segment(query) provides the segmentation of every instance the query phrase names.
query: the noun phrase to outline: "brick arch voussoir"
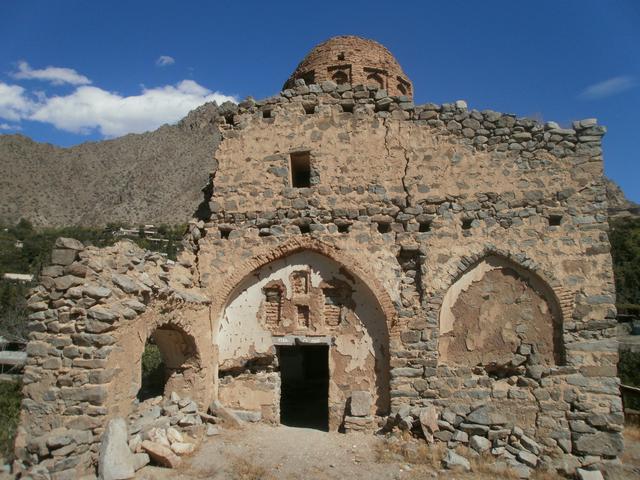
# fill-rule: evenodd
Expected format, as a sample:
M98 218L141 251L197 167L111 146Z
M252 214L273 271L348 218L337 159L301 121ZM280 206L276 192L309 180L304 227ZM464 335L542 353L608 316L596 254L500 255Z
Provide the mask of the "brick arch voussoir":
M564 325L566 320L571 318L575 302L575 293L563 285L555 276L552 271L522 252L512 252L508 250L491 247L485 247L475 252L470 253L457 258L452 258L444 267L446 272L444 286L430 295L429 310L439 312L443 299L447 292L463 274L469 271L485 259L491 257L498 257L522 269L530 272L539 278L548 288L554 298L550 299L558 304L561 324Z
M311 251L323 255L337 263L366 286L377 301L386 319L389 332L397 325L397 311L388 293L377 279L374 274L364 267L354 258L336 246L306 236L292 238L281 244L259 253L243 263L221 282L223 286L212 305L212 318L219 316L229 301L234 291L240 283L254 271L272 262L301 251Z

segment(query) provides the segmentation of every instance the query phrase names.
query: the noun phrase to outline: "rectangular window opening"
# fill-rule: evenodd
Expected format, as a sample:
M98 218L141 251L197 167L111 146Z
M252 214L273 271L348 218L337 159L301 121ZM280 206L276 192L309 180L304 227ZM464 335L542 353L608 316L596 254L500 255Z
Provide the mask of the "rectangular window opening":
M262 111L262 115L264 119L272 118L272 111L266 109Z
M562 220L563 216L561 215L550 215L549 218L549 226L557 226L561 225Z
M462 220L462 228L463 230L467 230L471 229L472 225L473 219L468 218Z
M354 104L352 103L343 103L341 104L343 112L349 113L353 113L354 109Z
M311 186L311 171L310 152L306 151L307 152L299 152L291 153L290 157L291 165L291 175L292 187L297 188L307 188Z
M377 229L380 234L389 233L391 230L391 224L389 223L382 223L382 222L377 224Z
M220 234L222 239L228 239L231 231L232 231L232 229L226 228L219 228Z
M350 224L341 224L337 225L339 234L340 233L348 233L350 230Z
M315 113L315 108L316 104L314 103L303 103L303 107L305 111L305 114L309 115Z
M429 232L431 229L431 222L429 221L419 222L419 232Z
M310 313L309 306L305 305L297 305L297 316L298 326L304 328L310 328Z
M309 234L311 231L309 222L304 224L300 224L299 227L301 234Z

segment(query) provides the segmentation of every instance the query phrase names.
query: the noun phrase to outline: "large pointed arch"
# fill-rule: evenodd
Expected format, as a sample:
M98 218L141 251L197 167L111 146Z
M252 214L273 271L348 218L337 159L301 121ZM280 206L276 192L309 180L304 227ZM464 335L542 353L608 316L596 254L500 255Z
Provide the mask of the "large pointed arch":
M223 284L225 291L211 316L218 371L216 390L220 402L232 404L232 408L254 410L258 407L237 391L246 392L257 378L267 378L273 371L280 372L275 359L283 350L276 348L289 338L312 342L322 338L328 347L329 377L329 429L339 429L348 411L349 399L354 392L370 393L372 413L387 415L390 408L390 332L395 324L395 310L388 295L368 272L338 248L316 240L296 238L255 256L240 266ZM271 406L281 394L270 389L269 398L265 395L259 408L273 418ZM338 301L339 319L329 320L336 307L334 301ZM300 307L306 310L306 318L300 317ZM277 298L277 309L271 303L273 298ZM305 278L301 291L299 278Z
M369 290L377 302L385 317L390 335L397 332L397 311L390 296L373 273L363 266L354 258L338 247L307 236L294 237L275 247L267 248L241 264L221 280L222 287L217 291L211 306L211 318L214 323L228 303L234 292L244 279L263 266L297 252L307 250L321 254L341 265L345 273L359 279Z
M443 363L472 365L490 363L502 363L513 354L517 354L524 344L525 351L531 347L543 362L560 365L565 363L563 327L566 312L572 309L572 295L547 280L537 264L523 255L513 256L489 250L458 263L445 292L438 298L439 356Z

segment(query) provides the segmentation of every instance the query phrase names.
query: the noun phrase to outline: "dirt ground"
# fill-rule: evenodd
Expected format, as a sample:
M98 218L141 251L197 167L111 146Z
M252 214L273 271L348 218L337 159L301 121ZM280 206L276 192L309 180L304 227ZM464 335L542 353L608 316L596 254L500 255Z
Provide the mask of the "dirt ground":
M328 433L315 430L282 426L274 427L259 424L248 426L244 430L224 431L218 436L207 438L198 450L176 471L149 466L139 471L136 478L143 480L197 480L201 479L228 480L340 480L347 479L382 480L426 479L441 478L450 480L518 478L513 472L501 470L497 471L491 459L474 459L472 473L446 471L441 468L440 461L443 455L442 447L428 447L424 441L403 439L389 440L368 434L350 434ZM627 449L624 457L625 465L609 469L607 480L640 479L640 429L630 429L627 438ZM532 478L538 480L549 480L562 477L546 472L536 472Z

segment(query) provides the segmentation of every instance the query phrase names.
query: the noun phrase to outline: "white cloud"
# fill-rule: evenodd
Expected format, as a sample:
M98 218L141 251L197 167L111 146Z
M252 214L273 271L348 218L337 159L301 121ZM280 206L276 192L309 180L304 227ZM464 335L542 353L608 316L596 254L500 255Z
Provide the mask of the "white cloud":
M161 55L156 61L156 65L161 67L166 66L172 65L175 63L175 59L173 57L165 55Z
M611 96L623 92L632 88L637 84L634 78L630 76L617 76L589 86L580 93L580 97L584 99L591 100L599 99Z
M17 125L13 125L5 123L0 123L0 130L5 131L17 131L21 130L21 127Z
M93 86L82 86L67 96L56 96L46 99L35 107L29 119L52 124L59 129L75 133L86 134L96 129L102 134L109 137L152 130L165 123L174 123L186 115L189 111L206 102L238 101L233 97L211 91L191 80L184 80L174 86L170 85L149 89L143 89L142 94L125 97Z
M24 80L29 80L33 79L38 80L48 81L56 85L68 84L75 85L87 85L93 83L85 76L80 74L73 69L67 68L49 66L43 69L32 69L26 61L22 61L18 63L18 71L11 74L14 78Z
M0 118L11 121L18 121L28 115L33 109L33 103L27 96L23 87L16 85L9 85L0 81Z

